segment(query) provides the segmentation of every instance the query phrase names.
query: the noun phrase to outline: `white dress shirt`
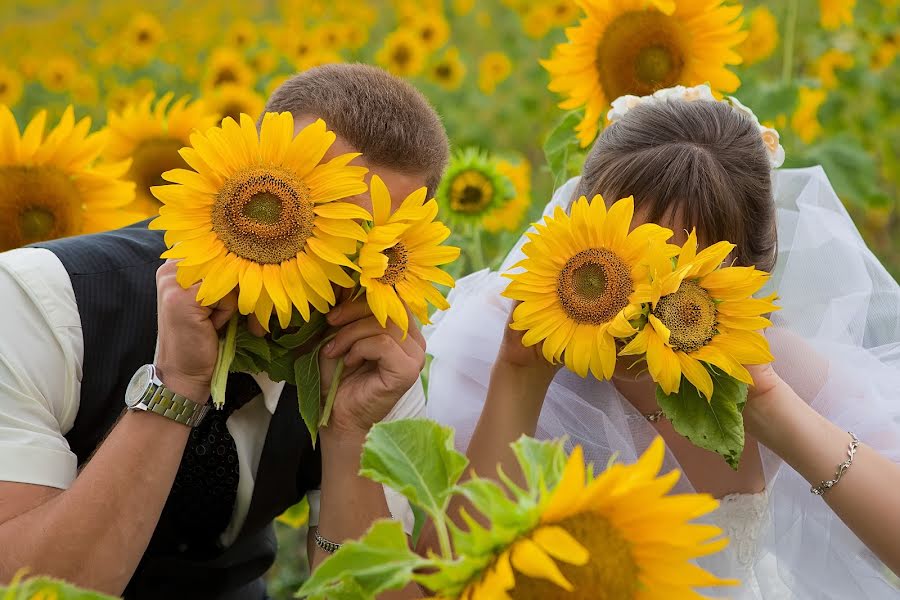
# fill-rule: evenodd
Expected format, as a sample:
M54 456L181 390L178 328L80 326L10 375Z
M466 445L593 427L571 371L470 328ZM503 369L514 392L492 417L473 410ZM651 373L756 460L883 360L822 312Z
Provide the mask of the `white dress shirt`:
M84 347L80 317L69 276L56 255L45 249L23 248L0 253L0 413L0 481L18 482L67 489L77 475L77 459L64 437L72 428L79 408ZM253 375L263 392L231 415L225 425L235 442L239 463L239 482L232 519L220 539L227 546L234 541L246 518L253 492L258 465L270 419L277 406L284 384L271 381L265 374ZM385 420L424 416L425 400L421 382L417 382L395 406ZM385 487L386 500L393 518L402 521L407 532L412 532L413 514L405 498ZM319 491L308 493L311 525L318 523Z

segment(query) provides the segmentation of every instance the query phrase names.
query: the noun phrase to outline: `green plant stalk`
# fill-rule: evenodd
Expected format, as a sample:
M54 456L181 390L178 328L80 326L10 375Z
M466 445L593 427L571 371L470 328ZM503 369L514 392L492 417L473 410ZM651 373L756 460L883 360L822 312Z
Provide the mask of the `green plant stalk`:
M211 394L213 403L216 408L220 409L224 406L227 380L231 365L235 357L236 347L236 336L239 316L236 311L229 320L225 334L219 341L219 349L216 364L214 368L211 385Z
M784 40L783 47L782 80L783 84L790 84L793 72L794 44L797 24L798 12L798 0L788 0L786 10L786 19Z
M337 392L343 373L345 366L344 357L341 357L338 361L329 386L329 390L326 399L321 418L320 417L319 427L327 427L336 397Z
M473 273L482 270L486 267L486 263L483 252L481 233L480 227L475 226L470 226L470 233L472 242L469 246L471 250L468 254L473 268Z
M453 559L449 533L446 520L446 509L439 515L432 515L435 528L437 535L442 558L449 561Z

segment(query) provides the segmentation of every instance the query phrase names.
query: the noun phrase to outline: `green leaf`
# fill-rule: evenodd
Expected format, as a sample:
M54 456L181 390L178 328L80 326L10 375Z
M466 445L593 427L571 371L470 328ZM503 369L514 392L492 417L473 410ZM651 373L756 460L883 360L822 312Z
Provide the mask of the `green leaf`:
M301 501L284 511L276 520L294 529L298 529L308 523L310 509L308 499L305 495Z
M275 343L285 348L293 349L301 347L324 329L326 325L325 316L321 313L317 312L313 312L310 317L310 321L302 323L296 330L284 331L273 331L272 338Z
M309 600L375 600L375 595L362 588L358 581L350 576L348 576L333 587L329 588L326 593L317 593L309 596Z
M548 135L543 147L546 159L554 181L554 189L567 179L569 155L574 146L577 150L577 139L574 133L574 129L581 119L581 112L573 111L564 115Z
M298 353L281 347L276 345L271 348L272 352L272 359L267 366L266 371L272 381L284 381L292 385L296 385L295 372L295 363L298 357Z
M17 582L9 587L0 587L0 597L4 600L31 600L35 598L44 598L56 600L114 600L115 597L98 592L79 588L61 580L44 577L38 577L21 582Z
M315 350L298 358L294 363L294 371L300 414L310 434L313 446L316 444L318 427L321 415L321 389L319 365L318 361L319 349L318 346Z
M259 358L266 362L271 361L270 341L265 337L259 337L251 333L244 327L239 327L236 338L236 352L240 355Z
M561 478L566 462L566 454L563 446L564 440L552 440L546 441L538 440L523 435L511 445L513 451L526 479L528 489L538 491L542 493L554 488Z
M433 518L443 515L455 486L468 463L464 455L455 450L453 443L453 429L425 419L405 419L378 423L368 433L362 454L360 474L392 488L402 494L412 503L420 507Z
M386 590L402 588L412 581L413 571L429 563L409 548L407 538L399 521L381 520L376 522L360 540L346 542L331 556L319 565L297 593L297 597L332 598L331 591L352 579L350 586L356 585L362 594L361 598L373 597Z
M744 432L742 412L747 397L747 385L729 376L710 372L714 385L713 395L709 403L689 381L683 378L679 391L667 397L658 386L656 393L658 404L679 434L685 437L697 446L720 454L733 469L737 469L744 445Z

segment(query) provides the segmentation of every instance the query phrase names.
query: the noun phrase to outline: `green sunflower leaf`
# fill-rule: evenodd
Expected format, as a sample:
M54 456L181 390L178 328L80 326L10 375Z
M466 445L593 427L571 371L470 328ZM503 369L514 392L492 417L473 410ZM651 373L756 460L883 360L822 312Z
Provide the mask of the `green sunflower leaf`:
M549 489L554 489L561 477L567 460L562 440L541 441L524 435L514 442L511 446L525 477L528 489L542 493Z
M300 414L310 434L313 446L316 444L318 428L321 415L321 387L318 357L319 353L319 346L316 349L298 358L294 363L294 377L296 384Z
M564 115L547 137L543 147L545 156L554 181L554 188L559 187L568 178L569 154L578 148L578 142L574 132L575 128L581 120L581 112L573 111Z
M305 344L326 327L325 315L315 311L311 314L309 322L303 322L294 329L293 327L286 331L272 329L272 339L275 343L284 348L293 349L299 348Z
M58 600L114 600L115 597L98 592L79 588L61 580L44 577L38 577L23 581L15 582L8 587L0 586L0 597L4 600L31 600L37 598L44 598Z
M409 548L408 541L400 523L388 520L381 520L376 522L360 540L346 542L332 555L323 562L297 592L297 597L320 598L355 598L359 599L374 598L383 591L402 588L412 580L414 570L430 564L430 561L418 555Z
M698 390L685 379L682 380L680 388L676 393L667 396L658 386L656 393L658 404L677 432L697 446L720 454L733 469L737 470L744 445L744 431L742 413L746 400L748 386L727 375L710 372L714 385L714 391L711 400L707 401Z

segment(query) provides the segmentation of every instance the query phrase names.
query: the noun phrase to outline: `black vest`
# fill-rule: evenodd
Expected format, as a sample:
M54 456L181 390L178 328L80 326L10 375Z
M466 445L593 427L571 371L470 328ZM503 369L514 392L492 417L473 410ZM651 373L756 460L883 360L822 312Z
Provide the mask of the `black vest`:
M165 249L162 232L148 230L145 221L119 230L52 241L36 245L53 251L69 274L82 323L84 347L80 405L73 427L65 436L82 467L124 410L124 392L136 368L153 361L157 335L157 322L155 274L162 261L159 256ZM321 458L311 445L309 435L298 413L295 387L285 386L265 439L249 511L238 538L229 548L220 548L215 539L186 539L184 529L176 525L177 508L166 504L148 549L124 593L126 600L188 599L253 600L265 598L264 574L274 562L277 547L272 526L274 518L320 484Z

